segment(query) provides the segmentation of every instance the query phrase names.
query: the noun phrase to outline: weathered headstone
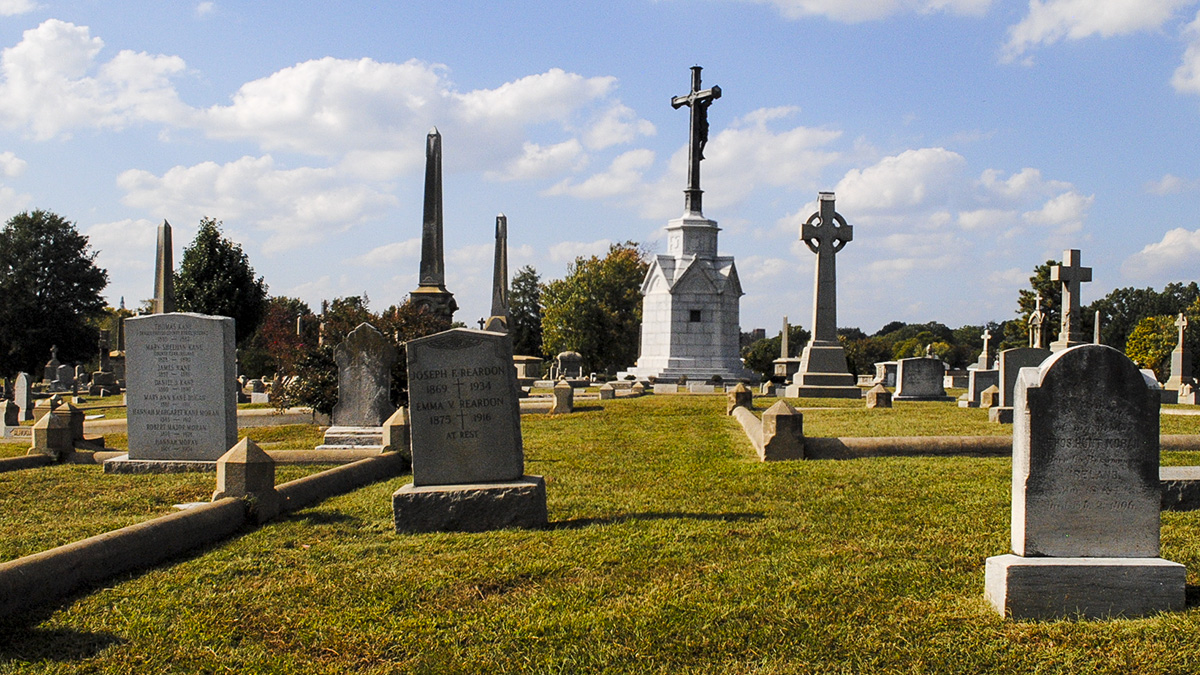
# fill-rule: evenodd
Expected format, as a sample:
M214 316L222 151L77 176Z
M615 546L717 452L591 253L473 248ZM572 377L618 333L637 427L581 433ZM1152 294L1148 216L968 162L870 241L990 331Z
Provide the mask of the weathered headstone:
M635 382L631 387L631 393L635 396L640 396L644 394L645 390L645 386L640 382Z
M892 400L951 400L946 394L943 383L944 365L940 359L918 357L901 359L897 363L897 388Z
M338 402L333 409L332 424L339 427L379 427L395 412L395 406L390 402L391 370L396 358L396 348L381 333L368 323L361 323L335 348L335 359L338 365Z
M56 345L51 347L51 358L45 365L43 371L43 382L50 383L57 379L60 365L62 365L58 358L58 349Z
M981 336L983 343L982 349L975 365L976 369L989 370L993 366L992 357L991 340L992 336L990 330L986 329Z
M19 372L15 379L13 389L13 398L20 410L20 421L34 420L34 405L32 394L30 377L27 373Z
M237 443L235 330L233 318L186 313L170 313L135 317L127 320L127 419L129 450L127 461L111 460L105 463L106 472L168 470L183 462L213 463ZM152 462L173 462L172 466L156 465Z
M1012 553L987 559L986 596L998 612L1018 619L1135 616L1184 607L1185 566L1159 559L1160 506L1159 463L1159 400L1146 378L1124 354L1106 346L1086 344L1060 351L1037 367L1021 370L1016 388L1013 442Z
M876 371L875 382L886 387L896 387L896 377L897 361L886 361L884 362L876 362L875 367Z
M743 383L739 382L732 390L727 393L727 414L732 414L733 410L738 407L743 407L749 410L753 410L753 391Z
M1184 384L1192 384L1192 355L1186 344L1186 332L1188 325L1188 319L1185 314L1179 313L1174 325L1178 328L1177 344L1171 354L1171 365L1169 377L1163 389L1178 392Z
M1028 322L1029 341L1028 344L1030 348L1043 349L1044 345L1043 328L1046 316L1041 307L1041 295L1039 292L1036 297L1036 302L1035 309L1031 312Z
M890 391L881 384L877 384L865 393L866 401L865 408L892 408L892 395Z
M994 384L989 386L980 393L979 407L986 409L990 409L999 406L1000 391L998 386Z
M557 377L564 377L573 379L582 377L582 355L577 352L571 351L566 351L556 355Z
M12 400L4 399L0 401L0 418L3 418L0 422L0 436L7 438L10 436L10 429L18 426L20 413L19 407Z
M536 527L546 523L545 485L540 476L524 476L519 400L512 362L511 341L504 335L466 329L455 329L407 342L413 481L393 494L393 511L397 531L482 530L513 526Z
M610 400L615 399L616 388L610 383L604 383L599 389L599 400Z
M68 416L51 410L33 425L31 447L27 454L32 455L48 455L59 459L73 451L73 442L70 422Z
M799 459L804 458L805 441L803 429L803 414L784 400L779 400L763 413L762 420L760 459L764 461L773 461Z
M1011 424L1013 420L1013 401L1017 379L1022 368L1038 366L1052 354L1051 350L1029 347L1004 350L997 354L999 398L997 404L989 409L989 420L996 423Z

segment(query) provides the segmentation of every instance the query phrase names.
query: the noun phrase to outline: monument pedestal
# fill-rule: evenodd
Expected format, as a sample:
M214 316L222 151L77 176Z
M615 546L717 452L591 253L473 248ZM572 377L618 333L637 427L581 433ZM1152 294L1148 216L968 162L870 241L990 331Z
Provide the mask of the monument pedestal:
M1186 567L1181 564L1157 558L1025 557L1009 554L986 559L986 599L999 613L1014 619L1039 619L1132 617L1185 609Z
M821 341L813 339L803 350L798 370L785 390L785 396L790 397L844 398L862 398L862 391L857 385L855 376L848 372L844 351L840 343L836 341Z
M104 461L103 466L104 474L147 474L201 472L217 472L217 461L180 460L130 459L127 453Z
M393 512L396 531L402 533L445 531L462 531L475 532L509 528L538 528L546 526L548 520L545 483L542 477L526 475L519 480L493 483L416 486L410 483L402 487L393 494Z

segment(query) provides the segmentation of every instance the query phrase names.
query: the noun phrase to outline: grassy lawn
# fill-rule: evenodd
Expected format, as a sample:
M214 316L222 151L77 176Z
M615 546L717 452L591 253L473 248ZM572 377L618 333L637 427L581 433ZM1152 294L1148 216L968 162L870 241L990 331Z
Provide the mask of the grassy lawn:
M757 463L737 423L724 415L724 397L663 396L589 403L570 416L533 415L522 418L528 472L547 477L551 526L548 530L398 536L392 531L390 496L407 478L376 484L251 531L190 558L117 580L21 622L0 623L0 672L222 672L845 673L884 672L1186 673L1200 671L1200 611L1113 622L1005 623L982 601L984 558L1008 551L1010 461L1006 458L881 458L845 461ZM164 512L174 503L208 497L213 476L103 476L96 467L56 467L1 475L0 558ZM848 435L987 433L998 427L950 404L902 404L888 412L804 399L805 423L809 435ZM1200 512L1163 514L1163 557L1188 565L1190 584L1200 584ZM1172 453L1164 463L1200 463L1200 453Z

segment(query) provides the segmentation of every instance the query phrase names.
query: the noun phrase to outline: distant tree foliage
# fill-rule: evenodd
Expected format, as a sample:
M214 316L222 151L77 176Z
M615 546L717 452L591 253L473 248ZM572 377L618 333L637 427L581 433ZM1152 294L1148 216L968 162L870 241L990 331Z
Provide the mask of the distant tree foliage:
M512 338L514 355L538 356L542 354L542 324L543 312L541 302L541 290L540 277L533 267L526 265L519 270L512 280L509 298L510 310L510 318L509 333Z
M184 249L182 260L174 281L177 311L232 317L236 323L236 339L239 344L255 333L267 307L267 286L262 277L256 277L247 256L239 245L223 237L221 233L221 222L205 217L201 221L196 237L188 248Z
M776 336L758 340L742 349L741 355L746 367L752 369L767 378L774 378L774 360L780 358L782 345L782 330ZM811 336L809 332L799 325L789 325L788 357L798 357Z
M105 315L105 304L100 294L108 282L107 272L95 265L96 252L91 251L87 237L77 231L74 224L49 211L35 210L14 215L0 231L0 373L10 377L23 370L38 380L43 364L49 359L51 345L59 347L59 359L64 363L91 362L97 354L98 330L94 323Z
M631 366L636 361L641 313L640 287L649 267L648 256L635 242L627 242L612 245L605 257L576 258L568 267L567 277L544 284L541 297L543 308L543 352L551 357L564 351L575 351L582 354L584 371L613 373L620 368Z
M258 328L239 350L239 366L242 373L251 377L261 377L274 374L290 375L295 373L296 364L305 346L305 336L296 332L297 317L311 317L311 311L306 303L296 298L277 296L268 299L264 316Z
M1177 342L1177 336L1174 316L1163 315L1142 318L1131 332L1127 340L1126 353L1139 367L1152 369L1160 382L1165 381L1169 375L1169 357Z
M1200 286L1194 281L1187 284L1173 283L1167 284L1161 293L1153 289L1119 288L1089 305L1083 313L1090 334L1095 312L1101 312L1101 338L1103 343L1120 350L1125 350L1126 343L1137 325L1146 317L1169 315L1175 317L1200 299Z

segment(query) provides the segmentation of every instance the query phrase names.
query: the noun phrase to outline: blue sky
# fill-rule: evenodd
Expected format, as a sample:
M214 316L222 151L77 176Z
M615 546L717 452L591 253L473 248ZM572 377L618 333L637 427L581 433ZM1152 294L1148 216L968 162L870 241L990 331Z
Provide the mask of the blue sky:
M1155 286L1200 278L1200 0L611 0L607 2L196 3L0 0L0 217L36 207L56 211L88 234L112 280L106 295L134 306L152 294L154 229L165 217L175 228L177 259L203 215L221 219L275 293L310 302L366 292L377 310L399 301L417 285L424 137L433 125L443 132L448 285L469 324L489 311L494 217L503 211L509 218L510 270L531 263L545 279L561 277L574 256L605 252L609 243L634 239L662 252L664 224L682 213L688 119L668 102L688 90L690 65L704 65L704 86L720 85L724 96L709 109L711 135L702 171L706 216L720 222L720 252L735 256L743 284L742 327L776 330L783 315L809 326L814 256L798 240L798 225L815 210L818 191L836 191L838 210L854 228L854 240L838 255L839 323L873 332L889 320L940 321L952 326L1010 318L1033 266L1078 247L1095 280L1082 291L1086 303L1120 286Z

